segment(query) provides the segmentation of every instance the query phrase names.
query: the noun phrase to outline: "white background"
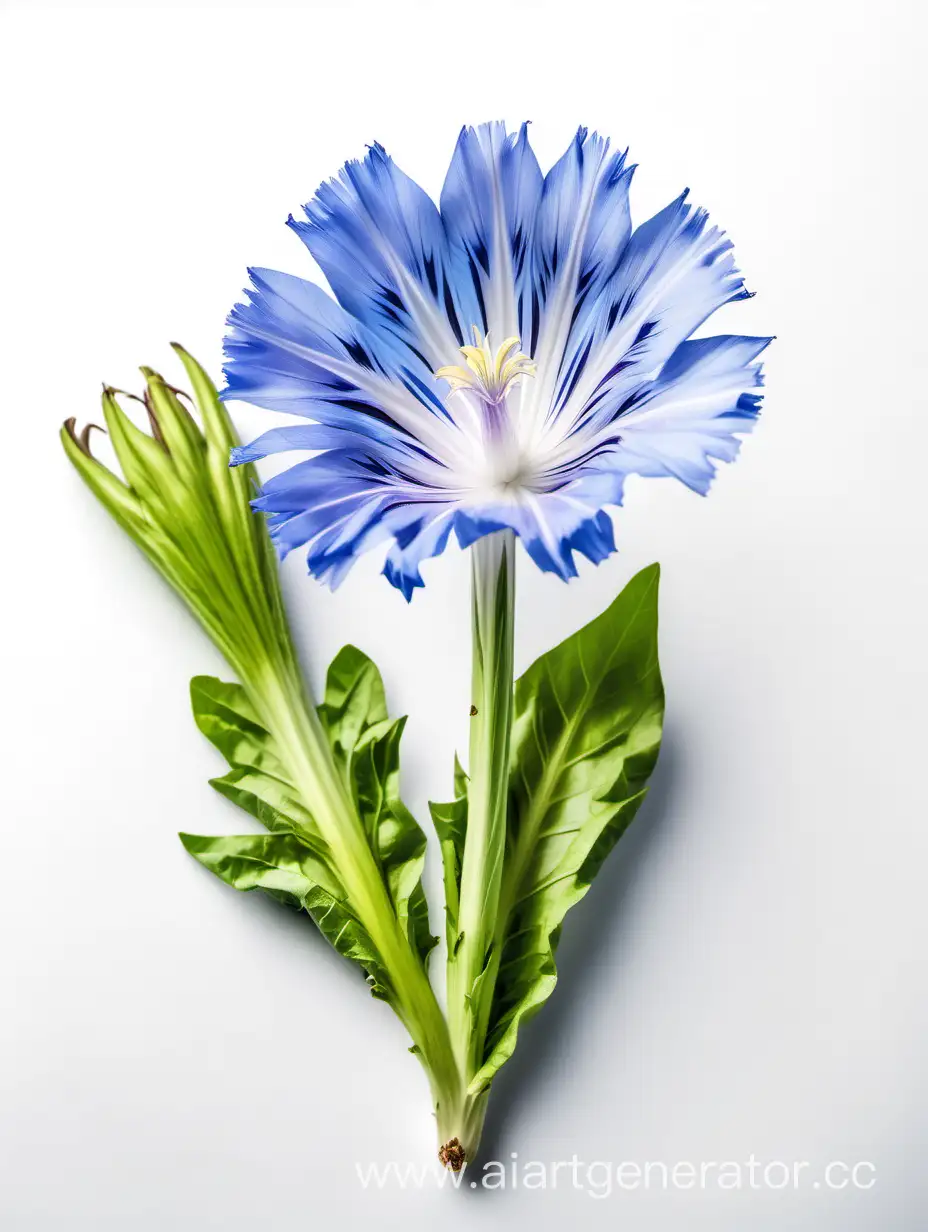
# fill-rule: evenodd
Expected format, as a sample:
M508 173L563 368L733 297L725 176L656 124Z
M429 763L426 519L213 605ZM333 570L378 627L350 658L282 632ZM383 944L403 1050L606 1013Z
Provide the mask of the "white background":
M8 8L3 15L3 573L3 798L0 1226L11 1232L356 1227L402 1219L408 1229L561 1228L565 1219L645 1230L904 1232L921 1226L926 1061L925 538L925 76L918 3L762 0L456 4L356 3L295 8ZM143 362L181 379L167 342L179 338L218 376L223 321L252 263L308 273L309 257L283 223L344 160L377 138L430 190L437 191L460 123L527 118L543 164L556 158L579 121L608 133L640 163L632 203L640 221L687 185L732 236L755 299L725 310L718 329L779 335L769 353L766 415L706 501L669 482L633 482L616 523L621 553L568 587L519 560L518 668L600 610L640 565L663 562L662 655L669 705L666 746L646 808L564 933L561 985L498 1082L485 1148L496 1158L609 1160L871 1160L879 1171L872 1191L619 1192L599 1203L564 1183L545 1193L363 1192L353 1161L427 1160L435 1149L424 1081L395 1020L296 915L223 887L183 853L174 832L248 828L205 782L221 765L188 716L187 678L222 669L212 648L67 467L55 437L63 417L96 418L100 380L133 389ZM466 559L453 551L426 566L427 587L408 608L367 558L334 596L304 576L297 553L284 570L287 594L316 687L339 644L354 640L382 665L394 712L409 712L404 791L417 812L448 793L452 752L465 744L469 642ZM244 435L270 420L239 407Z

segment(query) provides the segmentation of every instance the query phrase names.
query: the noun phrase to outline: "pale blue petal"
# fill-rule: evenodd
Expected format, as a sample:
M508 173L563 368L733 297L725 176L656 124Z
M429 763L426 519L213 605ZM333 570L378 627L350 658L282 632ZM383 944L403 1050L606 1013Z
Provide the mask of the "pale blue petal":
M379 144L374 144L362 161L348 161L337 178L324 183L305 208L306 221L288 220L323 271L340 304L369 328L402 348L406 359L420 360L429 371L453 361L470 321L459 319L454 282L450 272L447 239L437 207L422 189L400 170Z
M511 528L519 537L532 560L542 571L554 573L565 581L578 575L573 553L578 552L597 564L615 549L611 520L602 509L585 501L578 489L567 488L509 502L488 505L480 510L464 509L458 513L455 524L457 537L462 547L471 546L477 539L504 528Z
M247 290L248 302L236 305L229 317L230 330L225 339L227 385L221 396L245 400L268 409L304 415L328 427L354 433L374 441L392 456L409 461L436 458L450 414L434 392L435 385L413 357L407 362L387 341L372 334L313 283L274 270L251 269L252 287Z
M325 272L339 303L308 282L268 271L254 271L248 302L233 309L227 341L229 396L305 416L316 423L276 428L233 454L236 463L290 450L315 454L267 482L254 506L265 512L280 554L302 546L312 573L337 586L361 552L389 543L384 573L408 598L422 583L421 562L442 552L453 533L462 547L503 528L513 529L538 567L566 579L576 575L578 555L597 563L616 548L608 508L621 505L627 475L672 476L704 494L719 461L731 461L758 415L762 374L757 358L770 339L729 336L692 340L690 335L723 304L747 295L727 238L682 196L632 232L628 193L633 168L599 136L581 128L568 150L543 180L523 126L516 135L494 123L461 132L442 194L441 211L377 146L318 191L303 223L291 222ZM509 392L508 421L532 470L517 484L486 463L488 443L473 390L451 396L434 369L460 362L457 350L474 325L497 344L516 334L537 368Z
M359 443L361 439L356 434L318 424L282 427L269 430L248 445L232 448L229 464L236 466L257 461L276 453L300 450L309 451L320 451L344 446L347 441Z
M683 342L663 367L659 376L640 391L635 400L613 424L620 438L615 464L619 469L644 476L673 476L703 495L707 492L715 472L714 460L731 462L740 449L739 435L752 431L758 416L761 397L756 391L763 385L762 365L753 362L772 339L735 336L720 336Z
M498 122L462 129L441 194L441 215L450 243L454 275L468 326L475 326L499 345L509 336L522 336L531 307L531 252L534 223L542 188L542 175L523 123L518 133L508 133L505 124Z
M613 277L631 234L629 187L635 167L626 164L626 152L609 153L609 142L581 127L563 156L546 175L533 238L532 269L534 304L531 329L522 340L538 362L537 397L556 414L574 382L591 309L603 289Z
M383 572L388 580L402 592L408 602L416 589L425 585L419 568L422 562L443 552L455 523L456 510L454 504L435 504L420 506L418 520L403 527L396 533L394 543L387 555Z
M582 422L589 431L613 418L629 394L663 365L679 345L720 306L748 295L734 261L730 242L716 227L710 226L706 212L686 204L686 193L634 231L623 251L615 272L571 334L568 352L574 359L574 379L551 413L563 416L570 425Z

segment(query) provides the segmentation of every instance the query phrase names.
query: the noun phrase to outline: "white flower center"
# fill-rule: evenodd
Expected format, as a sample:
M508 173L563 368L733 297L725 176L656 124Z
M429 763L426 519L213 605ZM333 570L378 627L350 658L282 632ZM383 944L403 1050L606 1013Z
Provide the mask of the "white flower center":
M520 339L514 336L506 339L494 352L488 336L482 336L477 327L472 326L474 344L460 348L467 367L455 365L438 368L435 375L448 381L451 387L451 395L458 395L476 411L480 419L479 470L481 485L506 488L520 484L523 479L524 461L520 447L518 425L514 423L507 397L522 378L535 375L535 363L520 350Z

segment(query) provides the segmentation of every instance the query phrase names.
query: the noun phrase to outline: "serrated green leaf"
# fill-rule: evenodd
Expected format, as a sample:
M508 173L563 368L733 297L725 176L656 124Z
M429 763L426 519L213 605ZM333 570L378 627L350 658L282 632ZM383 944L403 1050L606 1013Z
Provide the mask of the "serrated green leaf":
M293 834L256 834L213 837L181 833L180 837L185 849L201 863L227 884L241 891L260 889L273 892L293 905L301 907L306 894L319 883L329 881L326 868L313 852ZM338 893L337 887L330 886L330 891Z
M305 897L304 904L319 929L337 952L361 966L367 975L367 981L372 995L376 998L389 1001L393 1000L391 982L377 950L363 926L347 908L346 902L328 894L318 885Z
M390 983L378 954L366 931L352 913L337 882L333 882L331 871L295 834L279 834L212 837L181 834L180 838L187 851L223 881L241 891L261 890L279 900L307 911L325 937L339 953L361 966L373 994L382 999L390 999Z
M459 942L458 918L460 901L460 884L466 833L468 805L467 790L467 777L457 757L455 757L454 782L455 799L447 803L430 802L429 808L440 846L442 858L446 921L446 940L449 952L453 955Z
M253 465L229 467L229 452L238 442L226 409L203 368L175 344L190 379L200 416L190 416L179 391L145 368L149 431L142 431L120 407L116 390L104 388L104 417L125 483L92 456L89 425L79 432L71 419L61 428L62 447L84 481L190 609L245 689L204 678L194 681L193 698L198 724L229 761L229 772L213 780L214 787L264 824L271 835L185 840L193 853L228 883L301 904L337 950L364 967L375 995L388 997L411 1034L431 1081L434 1101L447 1121L460 1099L460 1079L445 1025L421 961L428 947L427 912L419 878L421 859L415 835L398 802L395 763L401 727L390 723L384 704L363 749L356 748L345 725L339 735L352 792L367 805L366 824L378 847L366 847L359 818L339 781L301 672L280 592L277 557L264 515L249 507L258 480ZM401 935L400 924L416 940L414 950ZM378 952L389 965L391 982L384 977Z
M334 658L328 670L323 704L318 708L320 717L328 733L333 749L347 768L364 734L371 728L389 719L382 679L376 665L359 649L351 645L345 645Z
M557 978L554 955L566 911L583 897L606 856L634 818L659 753L663 713L663 693L657 650L658 565L639 572L603 614L541 658L516 682L508 824L509 842L504 869L499 929L488 962L471 991L474 1003L493 985L484 1063L469 1085L472 1095L485 1088L514 1050L520 1025L535 1013L551 993Z
M254 817L269 830L295 832L326 859L326 849L310 814L300 801L298 791L290 780L273 738L262 723L244 687L201 675L192 679L190 689L195 722L203 734L218 748L232 768L228 774L210 780L210 785Z
M389 720L381 677L373 663L355 647L345 647L330 667L324 703L317 710L360 817L400 924L423 963L435 942L429 930L427 905L421 883L426 838L399 796L399 745L405 720ZM196 725L224 756L231 767L229 774L211 780L211 785L276 834L294 836L319 863L312 883L329 898L324 902L317 895L303 904L328 938L348 938L340 952L349 957L373 948L370 938L357 935L358 923L331 864L330 854L287 771L284 759L244 688L209 677L195 677L191 683L191 697ZM383 977L377 974L372 990L384 987ZM369 952L363 966L374 961Z
M409 940L423 962L437 941L429 929L427 905L421 883L426 847L425 835L401 800L399 789L399 746L406 719L390 720L381 676L374 663L356 647L348 645L339 652L328 670L324 703L317 709L334 755L358 809L370 846L378 861L397 916Z
M290 784L248 767L244 767L208 781L214 789L250 814L270 831L291 831L295 828L304 833L314 833L314 825L310 814L295 797Z
M244 688L237 684L223 682L213 677L199 676L193 678L190 685L191 699L195 722L200 730L223 755L234 769L246 767L267 774L284 783L288 782L287 773L270 735L262 723Z

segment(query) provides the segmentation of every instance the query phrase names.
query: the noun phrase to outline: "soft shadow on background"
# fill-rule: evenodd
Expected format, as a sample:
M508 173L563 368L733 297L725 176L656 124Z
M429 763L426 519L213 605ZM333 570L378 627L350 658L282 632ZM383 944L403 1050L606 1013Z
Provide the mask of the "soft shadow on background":
M626 902L630 888L671 828L680 788L679 771L681 760L677 734L672 727L665 728L660 756L647 796L633 822L606 861L584 899L568 913L556 955L558 979L553 995L530 1023L519 1032L518 1047L493 1084L480 1152L481 1160L507 1158L510 1124L528 1090L536 1093L553 1071L550 1063L558 1052L570 1051L575 1024L584 1007L587 992L593 982L602 978L601 956L624 931ZM616 983L620 964L615 963Z

